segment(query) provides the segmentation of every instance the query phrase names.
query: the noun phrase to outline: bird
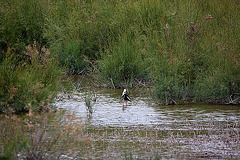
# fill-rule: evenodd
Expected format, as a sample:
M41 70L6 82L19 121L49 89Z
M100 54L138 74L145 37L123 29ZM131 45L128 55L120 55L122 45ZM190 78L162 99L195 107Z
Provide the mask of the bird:
M127 89L124 89L122 95L122 97L126 103L126 107L127 105L127 101L131 101L131 98L125 93L127 93Z

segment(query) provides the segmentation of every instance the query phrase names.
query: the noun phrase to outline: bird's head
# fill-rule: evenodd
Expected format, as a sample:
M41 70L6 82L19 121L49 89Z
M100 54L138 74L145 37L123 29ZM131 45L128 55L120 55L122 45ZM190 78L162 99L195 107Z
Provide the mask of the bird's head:
M122 95L126 94L127 93L127 89L124 89Z

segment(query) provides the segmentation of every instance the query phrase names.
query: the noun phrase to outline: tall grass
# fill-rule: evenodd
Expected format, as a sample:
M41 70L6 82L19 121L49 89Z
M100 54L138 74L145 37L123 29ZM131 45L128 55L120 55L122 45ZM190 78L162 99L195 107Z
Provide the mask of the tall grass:
M127 39L128 38L124 37L117 44L113 43L109 48L110 49L105 49L103 56L102 54L103 59L100 63L99 68L100 66L100 73L104 78L108 78L108 81L110 81L113 83L114 87L126 87L132 84L135 79L145 79L146 72L144 67L143 65L143 61L141 53L138 53L138 49L132 41Z
M12 46L25 46L36 40L41 46L46 45L61 64L68 67L70 73L81 73L89 68L88 62L92 63L98 60L101 78L110 82L111 86L122 87L127 85L132 86L134 79L146 79L154 84L155 91L155 95L160 99L161 103L174 103L178 101L192 100L217 102L224 103L239 103L239 70L240 66L239 57L239 9L239 1L235 0L211 1L188 1L190 0L176 1L144 0L140 1L129 0L125 1L97 0L89 1L63 0L57 1L37 0L27 4L27 0L20 1L9 1L0 4L2 10L1 21L2 27L0 31L3 36L0 38L1 47L6 49L9 44ZM219 82L208 84L215 79ZM227 72L230 76L224 79Z
M43 26L45 19L46 8L45 5L47 5L48 0L40 1L29 1L23 0L25 1L17 0L8 0L6 1L2 1L0 4L1 11L0 20L1 25L0 34L1 32L0 45L1 49L6 49L7 46L13 47L14 45L16 48L16 42L18 45L25 46L29 44L33 44L35 40L39 43L43 43L46 41L43 37Z
M115 38L115 42L110 41L108 48L120 47L123 51L125 47L135 45L134 50L143 58L139 61L133 50L131 53L141 70L141 72L134 72L132 77L137 77L143 73L148 73L147 77L154 81L155 94L163 104L176 103L179 101L192 100L217 102L222 103L238 103L239 93L239 63L236 57L239 57L239 45L239 37L236 37L236 33L239 33L238 27L239 19L235 13L239 11L239 7L229 6L227 1L218 2L214 1L210 2L204 1L199 2L195 1L167 2L163 1L128 1L128 3L119 3L114 6L114 11L111 17L113 18L107 21L111 26L113 31L117 30L117 37L113 34ZM116 51L109 52L106 48L104 51L106 55L100 63L100 67L102 70L102 75L111 79L116 79L123 82L126 81L123 77L129 74L121 69L128 66L125 62L131 63L133 59L126 56L124 61L119 58L122 55ZM129 42L122 46L121 37L127 37ZM117 66L113 61L123 63ZM240 5L236 0L231 3ZM212 82L208 81L212 76ZM131 68L129 72L134 66L130 64ZM105 65L107 61L110 65ZM117 74L114 77L113 73ZM106 71L109 73L107 76Z

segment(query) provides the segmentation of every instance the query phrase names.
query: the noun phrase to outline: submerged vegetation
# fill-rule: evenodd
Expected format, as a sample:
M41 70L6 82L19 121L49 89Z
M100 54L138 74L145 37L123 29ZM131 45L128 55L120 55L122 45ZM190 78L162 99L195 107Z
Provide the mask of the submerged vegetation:
M32 1L24 0L7 0L0 3L1 14L0 19L0 42L1 54L0 58L1 70L1 108L6 105L20 107L15 110L21 110L28 104L39 104L41 100L52 99L48 98L55 87L59 78L56 73L58 64L67 69L68 74L81 74L88 71L93 71L104 82L109 82L109 87L131 87L136 84L147 82L153 86L154 95L163 104L172 104L187 101L204 101L225 104L240 104L240 63L239 46L240 42L239 33L239 0L207 1L171 1L145 0L139 1L129 0L125 1L97 0L90 1L64 0L36 0ZM35 45L38 55L37 62L32 62L31 56L26 54L28 52L26 48ZM46 47L51 53L48 64L43 64L46 58L41 50ZM32 98L28 97L32 102L26 98L34 89L43 93ZM7 69L15 68L11 72L7 71ZM14 105L17 101L22 104ZM22 87L26 85L27 90Z
M239 133L237 124L227 127L220 124L216 124L212 125L212 122L206 125L202 125L198 124L197 126L186 122L185 126L181 126L189 129L176 130L174 129L169 130L163 127L165 126L145 127L141 127L99 128L96 127L87 129L89 133L91 131L94 142L92 146L96 151L91 156L97 159L114 159L117 157L121 159L131 160L136 159L151 159L155 160L166 159L196 159L200 158L207 159L234 159L240 157L233 150L237 150L239 143ZM188 128L190 126L195 126L192 129ZM218 152L221 150L225 150L225 152Z

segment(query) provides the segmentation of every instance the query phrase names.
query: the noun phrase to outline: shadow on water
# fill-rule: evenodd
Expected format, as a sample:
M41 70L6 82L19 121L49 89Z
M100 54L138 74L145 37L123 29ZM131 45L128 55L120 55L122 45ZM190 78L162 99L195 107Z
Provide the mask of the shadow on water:
M129 95L133 101L128 102L128 106L123 106L123 100L121 99L122 89L110 89L96 88L86 83L82 83L82 86L76 89L72 92L70 97L62 95L60 99L57 100L55 105L60 108L64 108L75 112L77 116L85 121L88 125L88 129L96 141L95 152L103 157L108 156L113 157L118 156L129 149L133 152L137 152L136 158L142 158L138 155L145 155L151 152L161 151L161 156L168 158L173 158L175 156L181 157L184 152L184 158L237 158L240 153L239 147L240 133L239 125L240 119L240 106L200 105L159 106L151 100L147 90L135 89L129 90ZM92 106L93 112L90 116L86 108L85 98L90 97L91 99L96 96L96 102L92 99ZM225 139L228 138L230 142L226 144ZM147 147L149 149L143 149Z

